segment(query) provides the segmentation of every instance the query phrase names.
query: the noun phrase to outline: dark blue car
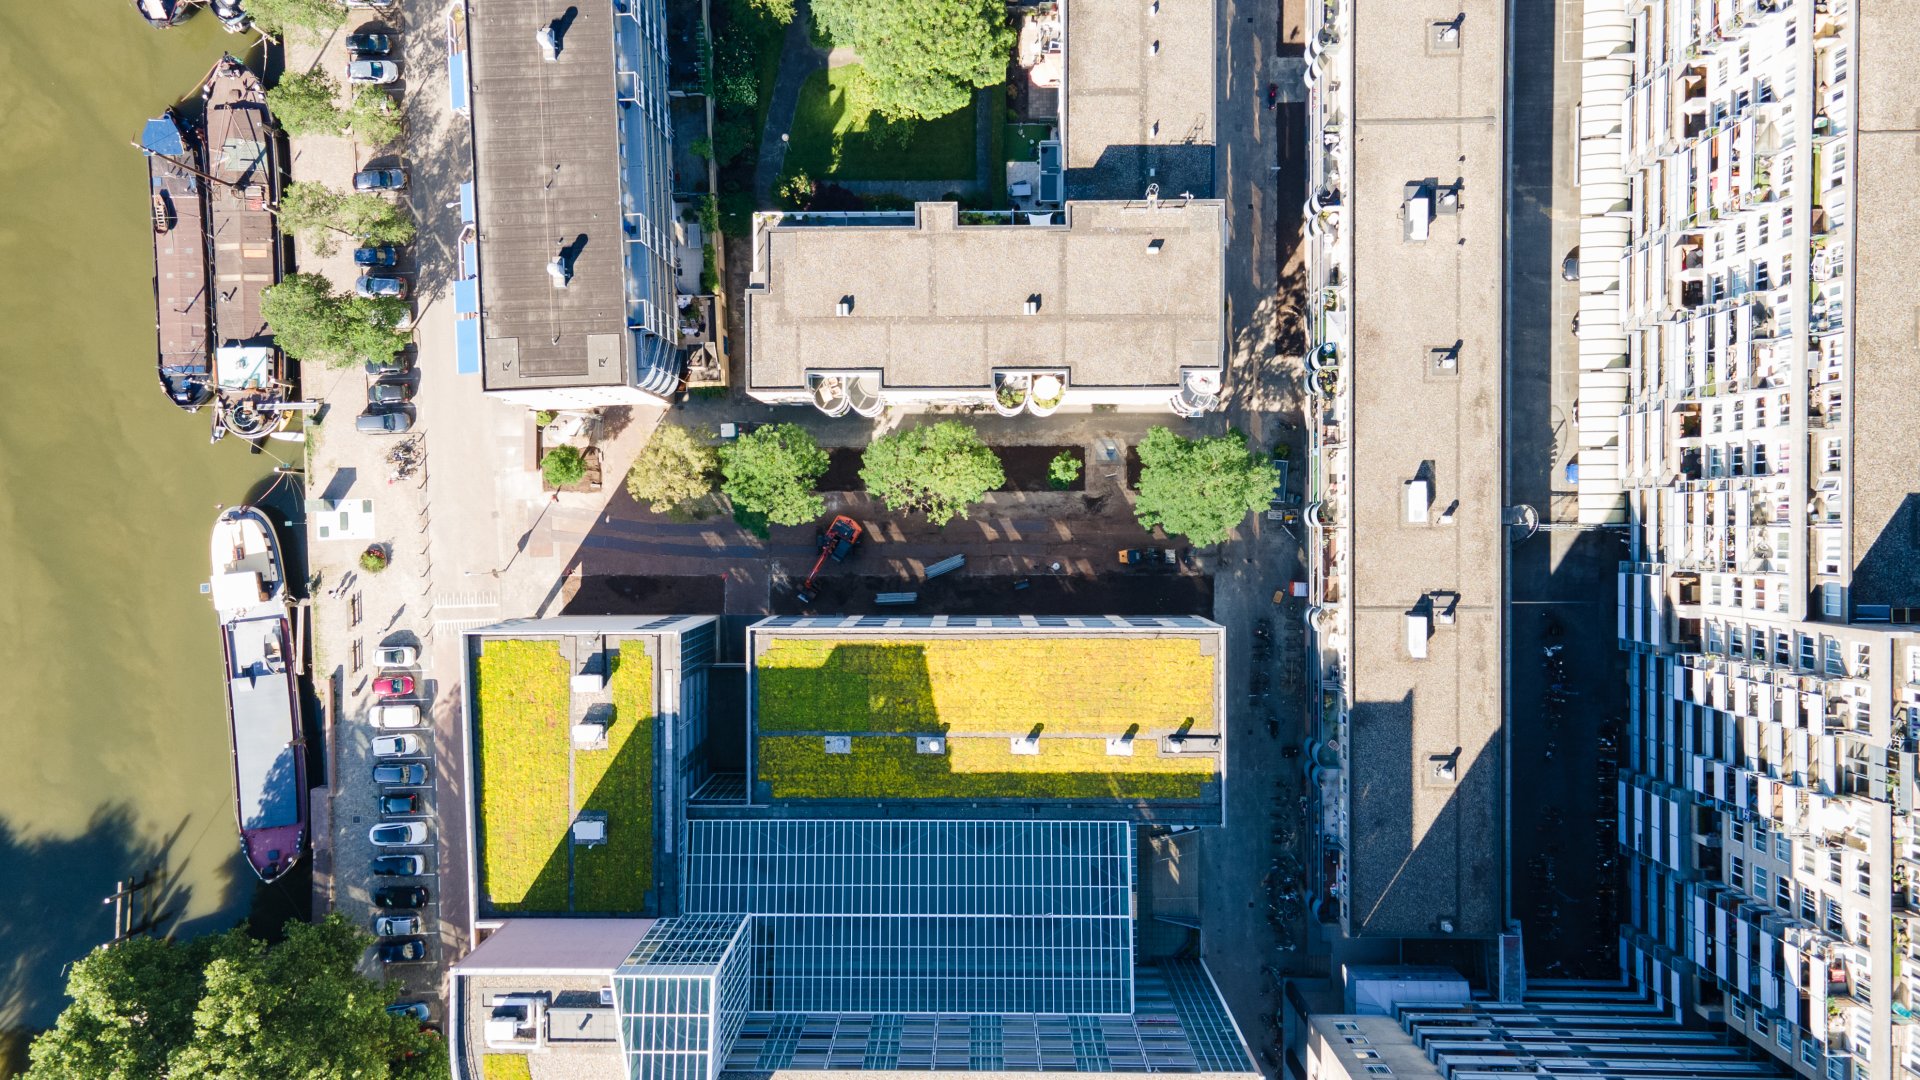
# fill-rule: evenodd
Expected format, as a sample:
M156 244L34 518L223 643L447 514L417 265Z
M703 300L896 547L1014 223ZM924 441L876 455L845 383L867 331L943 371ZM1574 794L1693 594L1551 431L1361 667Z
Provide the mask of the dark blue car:
M353 254L355 266L368 267L391 267L397 265L398 249L391 244L357 248Z

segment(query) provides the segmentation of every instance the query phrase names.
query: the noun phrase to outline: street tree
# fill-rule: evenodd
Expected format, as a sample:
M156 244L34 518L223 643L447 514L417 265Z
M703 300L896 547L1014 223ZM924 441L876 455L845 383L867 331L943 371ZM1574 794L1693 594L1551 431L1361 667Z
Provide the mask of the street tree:
M415 235L415 224L399 204L373 193L341 193L316 182L294 182L287 185L279 202L277 214L280 231L301 237L318 255L331 255L343 238L371 244L405 244Z
M965 108L976 89L1003 83L1015 35L1006 22L1004 0L895 0L886 4L867 0L811 0L812 16L835 42L853 48L868 76L873 107L892 119L933 119Z
M1243 435L1235 429L1222 436L1187 439L1159 426L1151 428L1138 447L1142 468L1135 514L1142 525L1150 529L1158 525L1169 534L1184 536L1198 546L1222 542L1247 513L1269 503L1273 486L1272 473L1266 461L1250 452Z
M337 104L338 85L322 71L292 72L283 75L275 86L267 91L267 103L271 114L280 127L290 136L339 135L345 130L346 118Z
M738 511L762 515L775 524L796 525L814 519L824 511L825 501L815 492L815 484L828 468L829 457L806 430L790 423L761 426L718 450L723 482L722 489Z
M548 450L541 459L541 467L545 481L550 487L561 488L582 482L587 472L587 463L580 449L570 445L560 445Z
M291 32L299 32L301 36L316 40L341 26L346 21L347 9L342 0L247 0L246 10L256 27L276 37L285 37Z
M391 95L378 86L359 86L354 92L344 116L346 126L357 140L369 147L382 147L397 141L403 133L400 111Z
M1058 490L1070 489L1082 474L1082 463L1078 454L1071 450L1065 450L1054 457L1049 464L1048 476L1050 486Z
M999 458L970 425L953 419L925 426L897 431L874 441L864 453L860 475L869 493L881 499L894 511L924 511L932 524L944 525L955 516L967 518L969 506L1006 481Z
M263 291L261 302L262 314L282 351L295 358L319 361L333 367L348 367L364 361L383 362L390 361L407 343L408 335L397 328L407 312L405 302L394 298L368 298L336 293L323 275L297 272Z
M716 451L687 427L663 422L637 457L626 479L626 489L633 498L655 512L671 512L708 495L712 490L719 463Z
M216 936L179 942L145 937L98 949L74 965L67 984L71 1001L54 1026L31 1044L26 1080L106 1080L138 1076L197 1080L236 1076L359 1077L369 1080L426 1080L447 1070L444 1043L412 1020L387 1014L394 990L357 972L357 966L372 938L335 913L316 924L290 923L285 940L271 947L237 929Z

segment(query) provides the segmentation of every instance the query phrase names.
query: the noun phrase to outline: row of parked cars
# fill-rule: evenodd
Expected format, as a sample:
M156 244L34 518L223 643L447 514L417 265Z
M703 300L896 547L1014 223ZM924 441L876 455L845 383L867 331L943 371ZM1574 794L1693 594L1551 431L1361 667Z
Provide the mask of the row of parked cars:
M369 365L372 378L367 385L367 409L356 421L356 430L374 434L400 434L412 429L413 415L406 408L414 392L408 364ZM371 23L346 36L349 58L345 72L349 83L358 86L390 86L400 79L400 66L395 58L397 34ZM411 285L399 270L404 252L394 244L360 246L353 254L354 264L359 272L354 284L355 295L365 298L407 298ZM409 183L408 171L404 166L392 165L359 170L352 178L353 190L364 193L405 192Z
M377 789L378 822L369 828L369 841L380 853L374 856L371 869L375 876L417 878L427 874L426 855L405 849L431 848L425 788L430 772L423 742L420 735L407 729L422 727L424 713L417 698L419 649L411 646L389 646L378 650L373 688L376 702L369 711L369 720L377 733L371 742L375 762L372 777ZM428 959L425 908L430 897L426 885L402 884L379 887L372 894L377 913L372 925L379 959L386 964L423 961Z

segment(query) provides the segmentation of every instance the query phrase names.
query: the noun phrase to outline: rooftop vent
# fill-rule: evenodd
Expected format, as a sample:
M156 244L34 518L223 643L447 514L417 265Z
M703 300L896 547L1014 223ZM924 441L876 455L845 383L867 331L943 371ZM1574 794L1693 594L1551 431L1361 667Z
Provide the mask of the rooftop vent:
M1149 241L1147 248L1149 254L1155 255L1160 254L1164 247L1165 242L1163 238L1155 238Z
M854 299L852 295L846 295L839 300L836 306L836 315L840 317L846 317L852 315Z
M540 26L536 33L537 42L545 62L556 62L559 58L559 42L553 25L550 23Z
M1156 56L1160 50L1160 42L1156 39L1150 43L1148 50L1149 56Z
M925 755L944 755L946 751L946 741L944 737L932 736L922 736L916 738L916 752Z
M1151 0L1148 6L1148 12L1149 16L1155 16L1159 13L1160 7L1159 0Z
M546 269L554 288L559 289L567 289L570 283L571 271L563 255L556 255L547 265Z
M1037 315L1040 309L1040 294L1036 293L1030 295L1026 300L1024 304L1024 313L1027 315Z

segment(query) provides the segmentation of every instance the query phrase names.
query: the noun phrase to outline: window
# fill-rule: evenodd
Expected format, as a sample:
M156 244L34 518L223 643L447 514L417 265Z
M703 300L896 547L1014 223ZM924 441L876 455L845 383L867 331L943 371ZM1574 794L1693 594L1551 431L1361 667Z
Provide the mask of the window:
M1793 1035L1791 1026L1783 1021L1776 1025L1776 1041L1779 1047L1790 1054L1793 1047Z
M1776 877L1776 892L1775 901L1777 906L1781 911L1791 913L1793 909L1792 887L1788 877L1784 874Z
M1731 844L1738 845L1745 843L1745 824L1737 818L1729 817Z
M1838 583L1826 583L1821 586L1823 617L1837 619L1842 617L1844 610L1844 590ZM1833 669L1833 662L1829 662L1830 674L1839 674Z
M1848 1059L1837 1056L1830 1056L1827 1061L1827 1075L1830 1080L1848 1080L1848 1070L1847 1065Z
M1358 1035L1346 1036L1344 1041L1351 1046L1371 1046L1370 1041L1367 1037Z
M1774 837L1775 856L1784 862L1791 862L1792 844L1791 839L1784 833L1776 833Z
M1801 1049L1801 1058L1804 1063L1809 1066L1815 1065L1818 1052L1818 1043L1813 1038L1809 1037L1802 1040Z
M1736 1022L1744 1022L1746 1018L1746 1008L1738 998L1729 998L1728 1001L1730 1014Z
M1768 832L1764 822L1756 822L1753 827L1751 841L1752 847L1764 855L1768 849Z
M1379 1060L1379 1055L1377 1051L1369 1049L1356 1050L1356 1056L1362 1060Z
M1799 909L1801 918L1810 923L1817 921L1817 909L1815 895L1812 889L1803 889L1800 895L1800 902Z
M1831 677L1841 677L1845 675L1845 667L1841 644L1838 639L1823 634L1822 639L1825 673ZM1837 598L1839 591L1837 586L1824 586L1823 595L1828 598ZM1829 607L1837 607L1837 604L1828 604Z
M1393 1076L1392 1070L1387 1065L1371 1064L1365 1067L1366 1074L1377 1076Z
M1334 1026L1337 1031L1346 1032L1358 1031L1358 1027L1357 1023L1352 1022L1336 1021Z
M1799 667L1805 670L1810 670L1814 667L1815 659L1815 647L1813 638L1806 634L1796 634Z
M1729 860L1728 878L1732 885L1741 888L1745 888L1745 864L1743 859L1737 856L1731 856Z
M1764 899L1769 889L1769 876L1766 868L1757 864L1752 868L1753 894L1758 897Z
M1763 1039L1769 1034L1768 1021L1760 1011L1756 1010L1753 1014L1752 1028L1755 1035Z

